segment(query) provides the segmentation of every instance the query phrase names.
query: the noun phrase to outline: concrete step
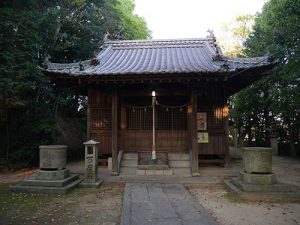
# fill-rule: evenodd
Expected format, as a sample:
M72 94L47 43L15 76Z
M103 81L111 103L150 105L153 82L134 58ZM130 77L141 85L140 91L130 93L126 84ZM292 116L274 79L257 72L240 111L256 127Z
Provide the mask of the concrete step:
M172 168L190 168L191 164L189 160L169 160L169 166Z
M137 167L138 165L138 164L137 160L130 160L126 159L125 161L124 158L121 162L121 167Z
M138 160L138 154L136 153L123 153L123 158L122 159L128 160L126 159L133 160Z
M190 160L190 155L187 153L168 153L168 159L171 160Z
M172 168L173 174L173 175L177 176L175 175L182 176L191 176L191 168Z
M135 167L121 167L120 170L120 174L123 175L136 175L137 168Z

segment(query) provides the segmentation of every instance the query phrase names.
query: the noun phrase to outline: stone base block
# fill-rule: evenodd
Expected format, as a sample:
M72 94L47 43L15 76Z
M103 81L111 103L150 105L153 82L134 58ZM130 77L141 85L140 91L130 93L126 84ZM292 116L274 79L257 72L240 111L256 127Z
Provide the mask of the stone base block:
M300 189L297 187L292 185L284 184L262 185L247 184L241 181L237 178L233 178L233 179L225 181L226 186L232 191L236 193L239 197L241 200L256 201L277 201L300 202Z
M137 169L136 171L136 175L145 176L145 175L148 176L169 176L173 175L172 169L156 169L158 170L154 169Z
M66 178L69 177L70 173L69 169L57 170L53 170L51 171L38 169L36 172L36 179L39 180L61 180Z
M268 185L252 184L246 183L243 181L237 178L233 179L232 178L232 183L243 191L250 192L292 192L296 190L295 186L279 183Z
M240 180L244 181L245 183L250 184L266 185L275 184L276 182L276 178L275 174L250 174L243 171L240 171L239 178L240 176Z
M85 180L79 184L79 187L82 188L99 188L99 187L103 181L104 180L100 180L93 183L89 182L86 182Z
M167 165L138 165L138 169L151 170L165 170L169 169L169 166Z
M35 186L60 187L66 186L68 184L74 181L79 179L79 175L77 174L71 174L70 176L64 179L54 180L40 180L35 177L29 179L22 182L24 183L21 184L28 186Z
M27 180L20 184L15 185L10 187L10 191L16 192L37 193L58 194L64 194L72 190L76 187L77 187L80 182L82 182L82 179L78 179L79 175L71 175L71 178L68 178L63 181L59 180L55 181L40 181L32 179L31 180Z

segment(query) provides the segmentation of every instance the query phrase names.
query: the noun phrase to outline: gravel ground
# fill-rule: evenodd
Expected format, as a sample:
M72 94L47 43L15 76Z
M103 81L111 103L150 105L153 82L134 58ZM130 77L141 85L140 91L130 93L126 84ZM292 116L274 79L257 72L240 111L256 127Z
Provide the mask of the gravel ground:
M218 222L221 225L293 225L300 224L300 203L289 203L247 202L241 202L237 201L234 194L228 192L226 188L222 185L193 185L188 185L186 186L191 193L211 214ZM273 171L276 175L279 182L300 186L300 160L287 157L273 157ZM235 149L236 158L239 158L238 150Z
M219 186L213 186L212 185L205 187L194 187L188 188L192 194L211 214L218 222L221 225L293 225L300 224L300 204L280 203L251 202L238 202L231 198L232 196L223 187Z
M99 189L78 189L64 196L40 195L9 193L7 189L10 184L23 180L30 177L34 174L35 169L23 169L15 172L5 171L1 171L0 178L0 224L9 224L44 225L48 224L59 225L83 224L86 225L118 225L120 221L124 188L124 183L121 178L116 182L104 182ZM192 194L210 213L217 220L220 225L292 225L300 224L300 204L292 203L243 202L237 201L232 193L229 193L223 185L219 184L190 184L186 186ZM300 187L300 159L295 159L284 157L273 157L273 170L280 182L296 185ZM240 149L231 149L234 160L231 169L208 167L202 168L202 174L208 178L214 175L227 172L229 176L238 172L241 166Z

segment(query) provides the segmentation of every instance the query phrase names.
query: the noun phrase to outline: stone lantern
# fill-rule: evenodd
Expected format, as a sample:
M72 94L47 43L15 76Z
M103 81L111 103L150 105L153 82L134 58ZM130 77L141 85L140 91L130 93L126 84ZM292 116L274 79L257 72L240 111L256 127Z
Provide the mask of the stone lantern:
M98 178L98 151L97 144L99 144L100 143L93 140L89 140L89 141L83 143L85 146L85 165L86 177L84 181L80 184L80 186L85 187L93 187L98 188L102 181L99 181Z

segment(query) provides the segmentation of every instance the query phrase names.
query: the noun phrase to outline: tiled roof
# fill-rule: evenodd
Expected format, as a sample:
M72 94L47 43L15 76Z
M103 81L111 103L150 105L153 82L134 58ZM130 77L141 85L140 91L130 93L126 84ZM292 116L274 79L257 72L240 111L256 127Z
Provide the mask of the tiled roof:
M178 73L218 73L239 71L244 69L269 65L270 63L267 57L249 58L231 58L223 56L217 45L214 36L201 39L163 40L140 40L118 41L107 41L102 47L102 49L97 56L93 59L80 62L67 64L51 63L47 64L46 72L68 74L72 76L93 75L112 75L135 74L162 74L167 73L171 74Z

